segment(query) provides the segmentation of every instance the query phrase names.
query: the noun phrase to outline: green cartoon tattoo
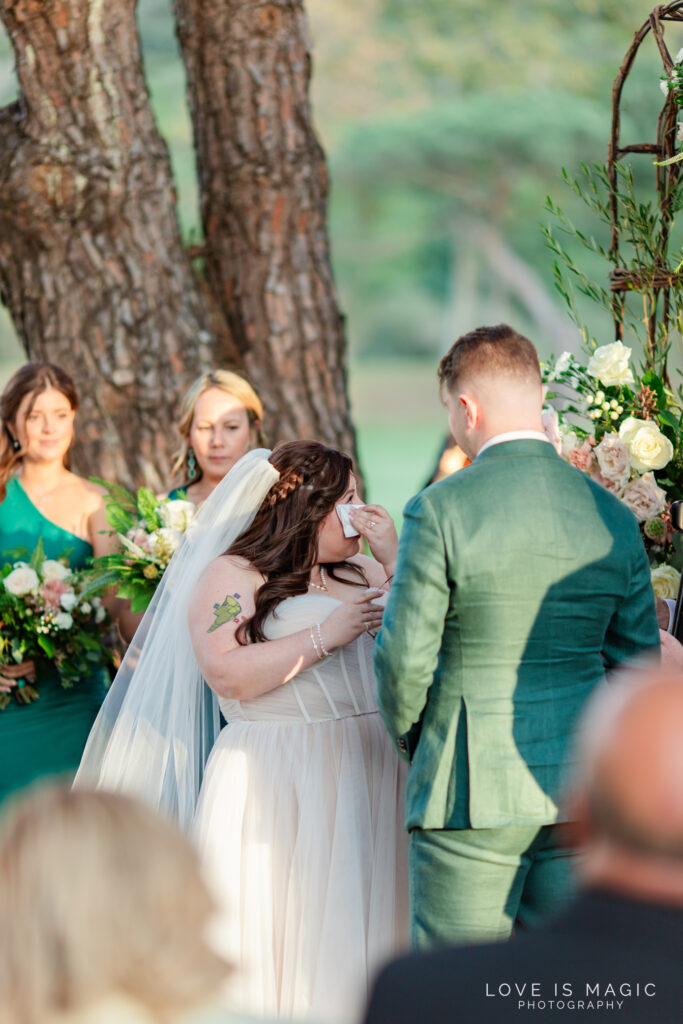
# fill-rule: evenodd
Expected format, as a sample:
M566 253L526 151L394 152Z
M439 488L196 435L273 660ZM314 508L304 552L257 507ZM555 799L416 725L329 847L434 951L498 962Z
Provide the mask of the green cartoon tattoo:
M224 624L235 621L241 613L242 609L239 602L240 594L227 595L222 604L213 604L213 613L216 619L206 632L210 633L214 631Z

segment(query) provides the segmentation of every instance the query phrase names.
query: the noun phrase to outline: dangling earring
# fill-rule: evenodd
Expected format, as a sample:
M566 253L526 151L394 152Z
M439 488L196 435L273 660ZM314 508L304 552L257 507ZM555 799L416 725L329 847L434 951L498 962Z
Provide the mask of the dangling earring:
M18 452L22 446L17 438L12 438L12 447L14 452Z
M196 477L197 473L196 464L196 459L194 451L192 447L189 447L187 455L187 474L189 479L192 480Z

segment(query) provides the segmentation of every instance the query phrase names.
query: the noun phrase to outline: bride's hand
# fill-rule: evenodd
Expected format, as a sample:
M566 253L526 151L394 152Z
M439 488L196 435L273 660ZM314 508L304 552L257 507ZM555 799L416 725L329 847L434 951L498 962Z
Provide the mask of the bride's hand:
M365 631L374 633L381 625L384 608L375 603L381 592L376 588L368 588L362 590L352 601L344 602L321 623L321 632L325 646L328 650L348 644Z
M350 519L354 527L367 540L372 556L392 573L396 559L398 544L398 536L392 518L382 506L370 504L358 509L350 509Z

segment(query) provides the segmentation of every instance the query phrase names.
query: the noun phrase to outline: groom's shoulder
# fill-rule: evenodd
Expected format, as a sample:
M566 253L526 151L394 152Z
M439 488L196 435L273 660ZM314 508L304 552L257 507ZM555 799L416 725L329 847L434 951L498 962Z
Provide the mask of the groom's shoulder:
M453 496L468 490L470 486L473 466L470 465L424 488L410 499L406 508L428 505L437 508L453 499Z
M633 513L624 502L600 483L553 452L552 457L517 459L513 462L505 459L477 459L472 464L425 488L412 498L405 507L405 514L426 515L432 514L439 520L452 511L456 505L463 510L468 508L480 514L481 507L487 507L493 493L498 497L513 493L528 499L538 494L552 495L553 505L561 500L564 507L574 508L581 516L597 516L613 529L637 530L637 521Z

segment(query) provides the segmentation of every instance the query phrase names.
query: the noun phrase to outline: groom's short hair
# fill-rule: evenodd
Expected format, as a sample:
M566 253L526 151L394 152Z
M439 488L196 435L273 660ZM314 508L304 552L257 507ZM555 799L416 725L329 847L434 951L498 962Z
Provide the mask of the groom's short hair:
M439 363L438 373L441 389L451 393L462 383L477 377L502 377L530 384L541 384L541 373L536 349L530 341L505 323L495 326L481 326L458 338Z

